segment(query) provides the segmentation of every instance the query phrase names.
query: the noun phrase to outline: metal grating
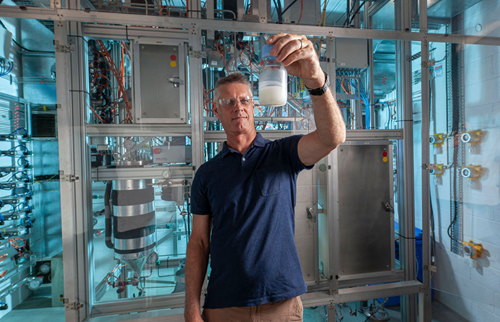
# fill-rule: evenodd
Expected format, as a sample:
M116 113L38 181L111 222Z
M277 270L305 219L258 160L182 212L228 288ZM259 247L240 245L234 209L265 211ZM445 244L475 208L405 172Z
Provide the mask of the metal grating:
M459 44L448 44L447 61L447 70L449 67L448 84L448 121L449 133L453 134L448 146L448 153L449 163L453 165L453 173L450 177L450 191L451 209L450 226L448 229L451 239L450 246L452 252L463 256L463 250L462 246L463 236L463 179L460 173L460 169L465 163L464 145L456 134L462 131L464 127L464 55L463 46ZM452 25L454 30L463 28L463 13L453 19Z

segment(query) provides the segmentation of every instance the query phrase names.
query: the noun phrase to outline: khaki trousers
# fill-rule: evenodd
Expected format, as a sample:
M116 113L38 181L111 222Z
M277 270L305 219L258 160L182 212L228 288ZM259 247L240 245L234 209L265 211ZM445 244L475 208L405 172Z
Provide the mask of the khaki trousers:
M202 317L205 322L303 322L303 307L300 297L293 298L276 302L270 302L262 305L245 307L234 307L218 309L205 309L203 312Z

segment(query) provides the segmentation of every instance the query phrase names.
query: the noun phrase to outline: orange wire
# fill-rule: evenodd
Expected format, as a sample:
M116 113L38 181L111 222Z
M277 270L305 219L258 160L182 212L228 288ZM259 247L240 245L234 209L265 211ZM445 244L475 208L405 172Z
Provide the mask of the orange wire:
M300 22L302 17L303 11L303 0L301 0L301 9L300 14L297 24L298 26Z
M11 246L13 246L16 250L20 248L22 248L26 246L26 241L22 238L9 238L8 240ZM19 246L17 242L19 240L23 241L23 245L21 246Z
M89 105L89 107L91 110L95 115L101 122L102 123L104 123L102 118L98 115L94 109Z
M106 76L102 74L99 74L93 78L95 79L100 76L106 79L107 81L107 83L106 84L101 86L97 86L97 87L104 88L108 86L109 84L109 80Z

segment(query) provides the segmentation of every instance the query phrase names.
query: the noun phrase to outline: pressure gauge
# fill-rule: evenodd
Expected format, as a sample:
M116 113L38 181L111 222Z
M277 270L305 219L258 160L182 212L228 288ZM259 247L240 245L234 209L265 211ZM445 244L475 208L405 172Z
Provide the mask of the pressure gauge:
M41 286L43 279L41 278L35 278L31 280L30 280L28 284L28 288L31 290L36 290Z
M48 274L50 271L50 264L46 263L42 265L41 265L39 269L42 274Z
M134 144L131 140L126 140L125 139L124 144L125 149L129 150L133 148Z

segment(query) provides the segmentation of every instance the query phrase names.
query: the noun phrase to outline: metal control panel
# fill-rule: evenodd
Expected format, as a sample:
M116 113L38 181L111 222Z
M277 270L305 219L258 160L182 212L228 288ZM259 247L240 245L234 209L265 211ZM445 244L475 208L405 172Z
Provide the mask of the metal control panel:
M172 42L157 44L143 43L136 39L133 46L134 74L134 101L135 123L187 123L185 60L184 44L180 42Z
M394 213L391 189L393 177L392 170L392 144L373 142L350 142L341 146L335 150L338 159L338 188L340 255L340 275L346 275L392 271L394 263Z

